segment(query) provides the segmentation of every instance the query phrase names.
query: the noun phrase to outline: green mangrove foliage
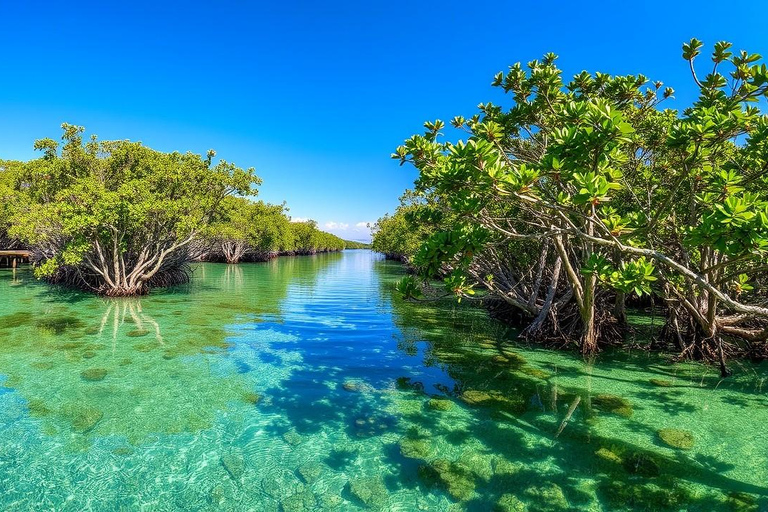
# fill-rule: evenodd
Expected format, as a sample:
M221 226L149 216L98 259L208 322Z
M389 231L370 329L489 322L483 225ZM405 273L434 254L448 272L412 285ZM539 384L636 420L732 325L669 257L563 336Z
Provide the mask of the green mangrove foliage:
M286 214L285 205L271 205L261 201L255 202L242 197L226 197L213 220L202 232L200 242L203 248L204 259L221 259L229 263L237 263L243 258L259 260L265 260L292 249L294 241L290 227L290 221Z
M768 95L768 70L758 55L731 51L731 43L716 43L708 73L701 78L695 65L703 44L694 39L682 47L700 97L682 112L662 107L675 91L641 75L619 76L582 72L566 83L553 54L497 74L492 83L510 96L509 108L485 102L471 118L455 117L450 124L466 133L466 140L445 141L443 121L427 122L425 133L408 139L392 156L419 169L414 192L421 196L431 219L450 219L443 228L434 231L411 259L422 278L443 277L448 291L462 297L479 287L531 319L525 334L538 339L576 342L584 353L593 353L604 343L620 339L624 323L624 305L628 296L654 294L666 304L667 318L663 341L674 344L683 356L719 360L724 374L726 353L747 349L765 352L768 329L768 310L765 306L765 259L768 240L768 120L758 101ZM373 246L385 253L396 243L379 238L396 230L387 228L377 231Z
M411 191L407 191L400 199L400 205L393 215L386 215L379 219L372 228L373 236L372 249L383 254L389 259L410 262L423 243L438 229L446 226L446 222L436 223L431 221L430 214L434 210L430 208L428 202Z
M252 169L245 170L223 160L214 163L215 152L209 151L205 158L191 153L163 153L129 141L100 141L94 136L84 142L82 127L63 124L63 146L51 139L37 140L34 145L44 156L29 162L0 162L0 249L26 245L32 252L36 275L52 282L60 282L111 296L127 296L147 293L153 287L185 282L189 277L187 262L199 259L210 259L236 263L242 260L261 261L283 254L313 254L317 252L344 250L346 242L335 236L318 230L315 221L291 223L285 204L275 205L249 199L261 182Z
M214 151L209 151L205 158L189 153L163 153L130 141L98 141L95 136L83 142L83 127L63 124L63 146L51 139L37 140L34 147L44 154L39 159L6 168L4 182L13 192L3 203L14 210L13 223L8 229L10 235L28 245L33 250L36 275L58 282L64 282L112 296L132 295L146 293L150 287L184 281L188 275L183 265L189 258L190 243L197 237L228 195L252 193L254 186L260 183L252 169L244 170L223 160L213 164Z
M237 263L242 260L251 261L264 261L282 254L313 254L319 252L338 251L346 248L346 242L331 234L318 230L316 222L312 221L300 222L291 222L285 204L274 205L241 197L226 197L213 220L201 233L197 245L200 249L200 259Z
M18 162L8 161L0 161L0 249L14 249L21 245L20 241L10 236L8 232L14 214L11 205L11 200L14 194L13 185L14 167L18 166Z
M291 252L298 254L314 254L320 252L339 251L345 249L345 241L334 235L318 230L316 221L310 220L309 221L297 222L291 223L291 232L294 238L294 244Z
M363 242L356 241L344 240L345 248L346 249L369 249L371 248L371 244Z

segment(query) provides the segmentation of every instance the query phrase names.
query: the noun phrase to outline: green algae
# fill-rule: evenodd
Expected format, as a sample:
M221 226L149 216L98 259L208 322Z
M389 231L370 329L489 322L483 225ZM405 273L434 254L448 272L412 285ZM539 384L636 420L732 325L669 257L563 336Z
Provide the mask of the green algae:
M34 316L32 313L25 311L20 311L9 314L0 316L0 329L6 330L15 329L21 327L27 326L33 323Z
M515 415L524 413L527 409L527 405L526 400L519 396L509 395L493 390L488 390L470 389L461 393L459 398L467 404L478 407L486 407L511 414Z
M608 448L602 447L596 451L595 454L597 456L598 460L608 464L618 466L624 463L621 457Z
M436 459L427 464L420 465L418 469L418 474L424 484L430 487L436 486L442 489L450 495L455 501L464 501L469 499L473 496L476 484L474 475L465 465L459 462L454 462L444 459Z
M287 497L281 501L281 505L283 512L308 512L314 510L317 504L317 498L313 492L307 488L302 491Z
M561 487L554 483L549 483L541 486L532 486L527 488L524 493L534 504L533 508L538 511L545 512L557 512L571 510L571 507Z
M381 476L353 479L348 482L348 490L350 495L367 508L380 509L386 505L388 497L387 489Z
M252 392L244 392L242 395L242 400L247 403L254 405L258 404L261 399L261 397L258 393Z
M746 493L732 492L727 497L725 503L728 509L735 512L756 512L760 509L756 498L752 495Z
M83 434L87 433L94 429L98 423L102 420L104 413L99 409L87 405L79 404L65 404L60 411L61 415L70 423L73 431Z
M631 417L633 413L633 409L631 403L627 400L625 398L610 394L599 394L592 397L591 402L592 406L598 410L618 415L627 418Z
M68 331L83 328L84 324L82 320L74 316L70 316L55 316L42 318L35 321L35 327L42 332L56 335L60 335Z
M438 398L431 398L427 403L427 408L432 410L439 411L446 411L450 410L453 406L453 402L451 400Z
M414 427L399 441L399 448L401 455L407 458L418 459L426 459L433 453L427 435L420 433L418 429Z
M81 378L86 381L94 382L103 380L108 374L108 370L101 368L90 368L85 370L80 373Z
M296 446L302 443L304 439L301 435L294 431L288 431L283 434L282 437L285 442L291 446Z
M405 365L419 371L410 375L383 345L373 345L390 359L378 375L357 373L355 367L318 358L301 343L276 341L250 327L241 344L256 357L244 360L257 371L239 376L231 362L245 353L237 348L203 354L204 346L222 347L226 331L217 312L205 313L210 339L185 321L211 305L196 297L182 315L160 318L152 296L142 299L144 313L158 319L160 334L133 341L124 334L138 324L115 325L110 316L98 338L99 348L79 340L76 328L54 337L45 331L37 343L29 343L29 329L3 331L4 343L0 345L1 384L14 389L1 395L11 406L5 416L19 415L14 431L29 421L42 448L28 447L30 452L47 453L61 463L56 472L87 463L120 465L121 492L137 487L134 469L141 466L153 491L177 509L246 509L277 511L286 505L306 508L312 500L287 500L311 490L316 500L313 510L347 510L363 504L344 489L348 481L381 474L389 499L384 506L415 510L513 510L520 504L537 511L554 483L572 510L760 510L765 501L760 487L764 481L760 440L741 441L737 432L763 424L762 387L745 378L710 379L699 366L669 366L644 353L638 362L603 353L598 364L587 365L567 354L518 348L528 361L518 368L496 357L510 344L487 342L505 334L475 336L488 327L476 316L467 321L462 310L405 304L393 313L398 324L397 349L408 355ZM466 469L475 490L464 502L450 494L438 475L429 489L419 483L418 466L429 466L434 456ZM88 477L72 487L74 508L110 507L105 500L119 500L110 488L94 490L93 483L116 481L106 472L97 481ZM698 434L692 449L673 452L662 445L656 432L668 425L684 425ZM101 410L102 416L85 434L76 431L61 408L71 402ZM218 457L222 447L242 443L247 469L234 484ZM591 404L590 395L624 396L635 410L631 418ZM412 425L429 445L420 457L403 457L400 442ZM88 326L101 323L101 301L72 305ZM689 385L676 386L673 393L653 389L652 377L672 374ZM93 385L78 375L91 364L110 370L103 384ZM346 380L372 383L375 393L345 393L340 384ZM423 331L417 317L400 318L414 307L436 317L429 330ZM183 486L167 479L169 466L195 477ZM254 407L243 394L252 389L266 390L262 407ZM397 417L377 438L358 437L377 432L384 411ZM301 433L302 441L295 445L283 443L280 436L289 429ZM34 479L41 460L11 454L33 470L27 478ZM653 458L659 473L642 471L648 463L635 461L637 453ZM448 413L430 407L432 397L454 403ZM323 326L320 335L339 342L345 333ZM561 433L556 435L575 397L582 397ZM302 302L301 330L316 310ZM530 373L540 367L553 372L548 378ZM274 358L270 366L254 363L261 356ZM147 342L147 352L132 349L136 342ZM64 503L54 489L51 503ZM91 362L82 357L89 351L97 352ZM749 406L751 415L741 415L738 408ZM287 353L273 356L276 347L284 347ZM659 366L646 372L647 359ZM289 315L285 320L285 330L293 329ZM719 455L726 441L729 457ZM267 329L283 330L267 320ZM13 311L3 302L0 313Z
M28 401L28 408L32 416L38 417L50 415L52 411L49 409L44 400L35 398Z
M321 462L309 462L300 466L297 471L302 480L307 484L311 484L318 480L329 468Z
M665 428L657 431L657 434L660 440L665 444L671 447L683 450L690 450L694 445L694 435L690 432L685 430L670 428Z
M496 503L494 507L494 512L528 512L528 506L513 494L504 494Z
M245 460L243 454L237 451L231 450L220 456L220 463L226 472L233 481L238 482L244 473L245 471Z

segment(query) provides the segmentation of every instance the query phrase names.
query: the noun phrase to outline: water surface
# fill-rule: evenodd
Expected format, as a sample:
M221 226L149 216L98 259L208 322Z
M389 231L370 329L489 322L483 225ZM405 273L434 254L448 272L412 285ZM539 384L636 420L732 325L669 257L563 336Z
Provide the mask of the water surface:
M0 270L0 509L7 510L452 510L768 510L768 403L765 365L739 364L735 377L721 381L714 370L694 364L674 365L648 354L603 354L596 362L515 344L514 331L487 319L483 311L466 305L403 302L393 290L404 269L364 250L284 259L262 264L198 264L191 284L136 299L107 300L41 284L26 270Z

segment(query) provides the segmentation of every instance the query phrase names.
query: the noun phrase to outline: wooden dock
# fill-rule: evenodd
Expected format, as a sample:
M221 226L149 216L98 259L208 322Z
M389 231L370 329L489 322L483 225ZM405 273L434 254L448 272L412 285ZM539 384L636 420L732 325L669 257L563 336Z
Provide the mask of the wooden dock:
M6 267L15 268L22 263L29 263L31 252L26 250L0 250L0 268Z

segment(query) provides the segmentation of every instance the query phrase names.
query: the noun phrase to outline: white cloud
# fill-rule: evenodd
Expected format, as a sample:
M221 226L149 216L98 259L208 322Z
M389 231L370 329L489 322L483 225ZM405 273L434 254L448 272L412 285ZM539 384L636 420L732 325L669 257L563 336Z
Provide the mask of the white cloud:
M295 217L290 220L293 222L306 222L310 220L311 219L299 217Z
M339 223L332 221L325 223L325 228L330 229L341 230L345 230L349 228L349 224L347 223Z
M359 230L367 230L369 229L368 225L370 224L372 225L373 224L372 222L364 221L363 222L359 222L355 224L355 227Z

